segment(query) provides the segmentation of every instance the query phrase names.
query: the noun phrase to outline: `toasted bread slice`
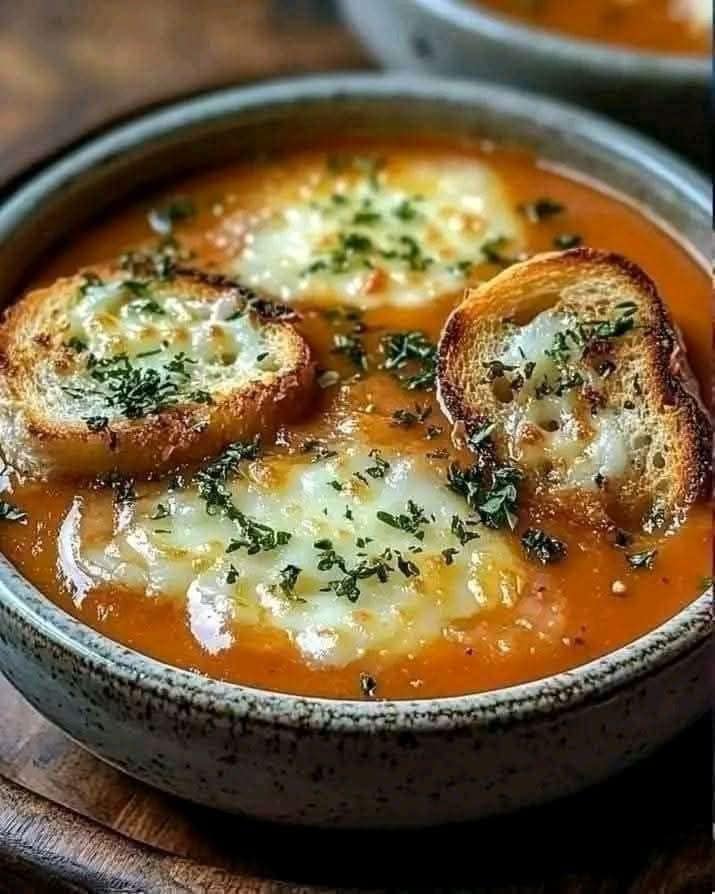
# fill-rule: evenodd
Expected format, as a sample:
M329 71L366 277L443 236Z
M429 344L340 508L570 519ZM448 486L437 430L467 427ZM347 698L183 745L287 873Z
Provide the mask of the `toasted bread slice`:
M710 422L685 359L683 346L652 281L636 265L619 256L586 249L544 254L513 266L477 289L471 290L446 323L439 346L438 387L441 403L452 421L461 425L476 451L492 451L499 460L516 464L524 472L526 486L543 501L554 500L591 520L607 519L651 529L679 522L687 508L704 489L709 467Z
M280 424L297 418L311 398L315 374L309 346L288 319L290 312L268 303L231 281L186 269L136 277L135 272L107 267L84 272L29 294L9 310L0 329L0 445L6 461L21 472L45 476L83 476L109 473L136 474L158 472L217 453L233 440L272 434Z

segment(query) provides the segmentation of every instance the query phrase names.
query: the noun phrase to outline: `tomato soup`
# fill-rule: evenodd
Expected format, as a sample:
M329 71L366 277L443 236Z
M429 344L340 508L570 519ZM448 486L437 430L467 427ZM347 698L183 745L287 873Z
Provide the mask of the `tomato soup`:
M446 318L466 290L532 253L582 245L622 253L651 275L682 333L699 381L709 381L711 293L709 275L692 252L638 208L599 185L521 151L481 143L405 145L368 144L323 146L203 173L97 221L37 271L32 289L138 251L235 280L298 311L295 326L310 346L316 365L316 393L309 410L271 437L171 474L128 478L35 480L6 470L4 504L14 508L0 523L0 548L15 566L61 608L110 638L163 661L213 677L276 691L345 698L422 698L480 692L543 677L584 663L630 642L675 614L704 591L710 570L711 518L707 505L695 503L678 529L659 532L596 530L501 489L476 520L455 483L455 467L466 468L474 459L454 435L435 396L434 351ZM589 4L590 12L549 15L553 2L528 20L608 40L637 43L626 21L623 32L596 22L608 2ZM700 51L695 42L679 41L641 12L642 41L669 51ZM524 531L544 528L564 549L542 562L524 546ZM170 310L142 307L160 328ZM102 286L88 278L86 295ZM512 13L514 3L489 4Z
M478 5L486 7L501 15L513 18L535 27L581 39L646 51L684 55L709 55L711 47L712 9L711 3L698 0L576 0L570 3L563 0L479 0Z

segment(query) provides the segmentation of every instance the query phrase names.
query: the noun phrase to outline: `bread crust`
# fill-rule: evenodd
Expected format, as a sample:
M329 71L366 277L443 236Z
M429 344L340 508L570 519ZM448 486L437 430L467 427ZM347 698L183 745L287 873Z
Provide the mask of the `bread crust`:
M507 321L533 317L547 308L558 307L567 289L575 283L584 295L590 289L597 295L616 294L634 301L638 305L640 362L647 371L649 383L650 419L666 431L660 433L669 443L669 466L665 471L672 477L667 493L668 515L672 521L681 518L689 505L709 491L711 439L711 420L700 396L697 382L687 362L684 345L653 282L640 267L620 255L586 248L579 248L568 251L545 253L514 265L480 287L468 291L462 304L454 310L444 327L438 350L438 399L450 420L468 429L482 426L493 419L499 408L487 399L475 400L476 395L485 398L485 390L470 381L471 352L490 326L494 332ZM648 491L648 480L632 484L622 492L633 498L637 490ZM505 446L496 437L497 451L503 455ZM476 374L472 364L472 381Z
M49 477L87 477L115 472L127 475L158 473L217 454L230 442L273 434L280 425L295 419L307 409L314 395L315 367L308 344L292 324L293 311L263 299L233 280L187 268L173 269L168 280L174 290L205 302L230 300L241 304L280 357L280 368L272 377L258 376L205 403L185 399L138 418L115 418L103 429L93 432L85 421L54 417L43 402L41 370L52 365L60 373L77 359L66 343L68 304L88 275L111 281L129 276L113 266L95 267L30 293L5 313L0 332L0 443L5 460L21 473Z

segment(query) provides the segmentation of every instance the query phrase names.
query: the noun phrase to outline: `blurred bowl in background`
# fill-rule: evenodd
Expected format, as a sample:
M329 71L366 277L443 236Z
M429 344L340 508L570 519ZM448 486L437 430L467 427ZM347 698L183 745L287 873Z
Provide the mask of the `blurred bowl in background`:
M634 50L607 44L601 44L541 30L499 16L463 0L339 0L345 17L373 55L386 67L420 72L470 76L513 85L588 105L651 134L706 166L710 156L710 98L711 62L708 57L680 56Z

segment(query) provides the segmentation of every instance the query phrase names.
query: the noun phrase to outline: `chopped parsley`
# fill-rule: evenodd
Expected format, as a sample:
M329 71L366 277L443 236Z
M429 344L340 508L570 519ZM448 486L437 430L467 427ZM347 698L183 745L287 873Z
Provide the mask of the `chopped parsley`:
M453 547L442 550L441 554L443 558L446 565L452 565L454 561L455 556L459 554L459 550Z
M377 223L382 219L382 215L374 210L364 209L355 213L352 219L352 224L360 226L371 226Z
M521 537L521 543L527 557L544 565L558 562L566 556L567 548L565 543L541 530L529 527Z
M226 583L229 585L233 585L239 580L240 574L238 570L231 562L226 577Z
M128 419L139 419L174 406L184 397L189 401L199 403L213 403L210 392L202 390L184 391L192 375L191 369L197 362L181 351L159 369L146 367L133 363L126 353L100 359L90 353L87 359L87 369L90 376L99 387L90 389L67 385L64 390L77 400L87 395L100 397L106 406L113 408ZM90 431L101 431L107 427L109 419L101 414L84 419ZM137 359L162 353L158 349L137 355Z
M134 278L142 278L152 280L166 281L172 278L178 262L187 261L191 258L191 253L184 251L172 236L165 236L154 250L130 251L120 256L120 265L122 269Z
M83 351L87 349L87 344L76 336L73 336L65 342L66 347L70 348L78 353Z
M151 229L160 236L167 236L171 235L175 224L193 216L197 212L193 203L188 197L177 197L164 205L150 210L147 217Z
M284 531L277 531L266 525L246 515L234 507L226 513L232 521L236 522L241 530L240 536L231 539L225 551L229 553L245 548L249 556L262 551L271 551L287 544L291 538L291 534Z
M382 522L396 529L401 530L412 535L419 540L423 540L425 535L423 527L429 524L430 520L426 515L424 509L410 499L408 501L405 513L401 513L397 516L381 510L376 513L378 519Z
M654 565L658 550L654 548L655 549L646 550L636 553L627 554L626 557L628 563L633 569L646 570L651 570L654 566Z
M423 272L434 263L434 259L424 254L418 242L413 236L403 235L399 237L399 241L404 247L403 253L398 253L397 257L406 263L411 271ZM383 253L383 257L389 257L393 253Z
M504 236L498 236L484 242L480 247L480 251L484 259L488 262L497 266L508 267L518 260L503 253L510 240Z
M465 522L458 515L453 515L451 522L451 531L458 540L462 546L474 539L479 537L479 533L467 529Z
M153 520L157 520L169 517L171 513L170 509L164 504L158 503L154 511L150 517Z
M368 673L361 672L359 676L360 692L366 697L371 698L375 697L377 691L378 683L375 677Z
M403 408L398 409L392 413L392 424L406 428L410 428L419 423L420 424L426 421L432 413L432 406L428 404L422 405L415 403L414 407L414 411Z
M385 356L384 368L394 372L404 387L410 390L429 390L434 388L436 376L437 347L422 331L414 330L413 331L393 333L384 336L381 343L381 348ZM397 372L407 368L407 374L401 375Z
M92 271L86 271L82 276L82 283L79 288L79 297L85 297L90 289L95 287L104 285L104 282L99 275Z
M96 433L106 430L109 424L109 419L105 416L94 416L90 417L86 417L84 420L87 427L91 432Z
M334 343L333 353L339 353L345 356L358 368L362 370L366 370L368 366L367 354L363 342L357 335L351 334L335 334L333 339Z
M334 592L337 596L346 598L355 603L361 595L359 581L374 577L381 583L386 583L390 575L396 569L389 563L396 559L398 568L406 578L419 575L419 568L412 562L404 558L399 551L388 548L379 556L370 558L366 557L351 568L344 558L336 552L331 541L326 539L314 542L314 547L320 554L317 566L319 571L329 571L337 567L343 576L330 581L327 586L323 588L324 592ZM362 547L367 545L368 539L361 539Z
M279 575L279 586L284 595L290 598L294 598L294 592L297 582L302 570L300 567L290 564L280 570Z
M518 495L518 486L521 480L521 473L518 469L508 466L503 466L492 471L488 482L484 472L476 465L464 469L457 463L452 463L449 468L447 480L448 486L452 491L464 497L469 507L478 514L482 523L491 528L509 527L513 530L517 525Z
M250 556L262 551L273 550L288 543L292 535L284 531L277 531L242 512L235 506L231 492L226 483L229 477L236 474L242 461L255 458L258 454L260 444L257 439L251 442L236 442L224 451L218 458L207 465L195 477L199 494L206 504L206 510L209 515L224 515L238 527L238 536L231 538L225 552L229 553L245 548Z
M421 200L421 196L413 196L415 197L403 199L393 210L393 215L403 222L409 222L414 220L419 215L415 203Z
M303 442L301 449L305 453L312 454L312 462L314 463L336 457L338 455L337 451L329 449L325 442L315 439L308 439Z
M517 209L531 222L536 223L562 213L565 209L564 205L548 197L542 197L533 201L520 204Z
M162 306L154 299L147 301L138 309L144 313L149 313L157 315L165 315L166 312ZM125 287L127 284L125 281Z
M100 391L94 392L103 397L106 404L116 409L128 419L137 419L162 410L178 401L179 385L168 375L162 376L158 370L133 365L125 352L112 357L97 359L94 355L90 355L87 366L93 379L105 388L104 392Z
M23 511L4 499L0 499L0 520L15 522L24 522L27 518L27 514Z
M369 454L374 461L374 465L365 469L366 474L375 479L383 479L390 467L390 463L383 458L377 449L372 449Z
M490 439L492 434L497 427L497 422L487 422L480 427L472 429L467 436L467 444L470 449L475 452L481 447L491 442Z
M554 247L564 250L574 248L579 246L582 244L583 240L580 235L572 233L561 233L554 237L553 242Z

